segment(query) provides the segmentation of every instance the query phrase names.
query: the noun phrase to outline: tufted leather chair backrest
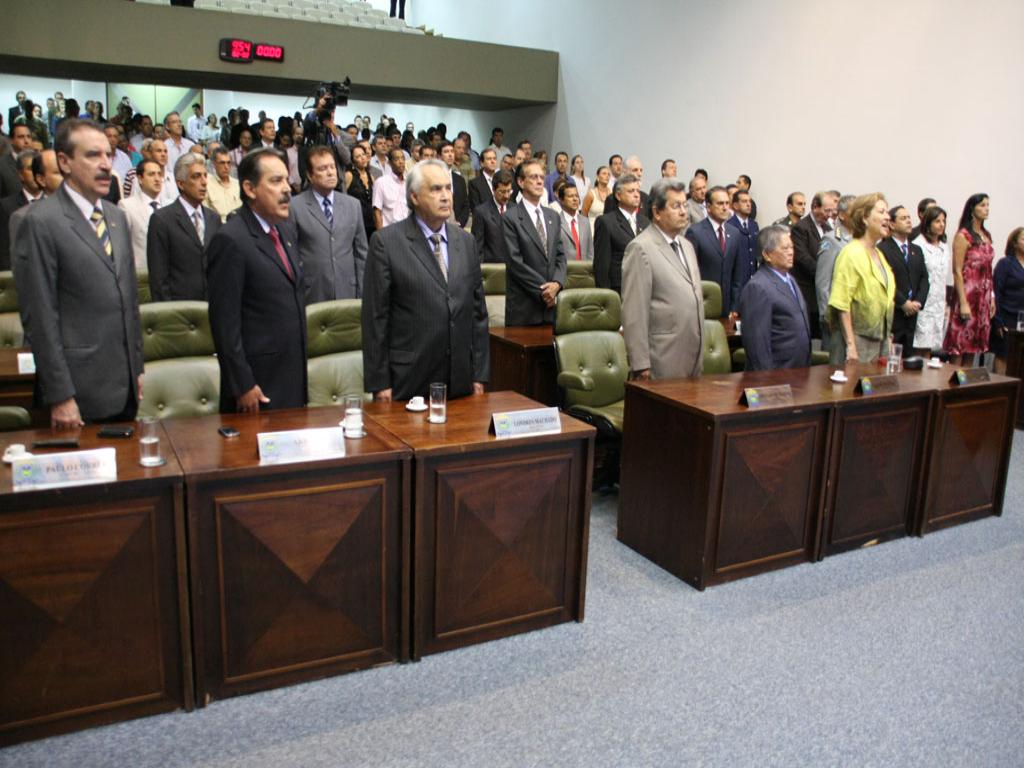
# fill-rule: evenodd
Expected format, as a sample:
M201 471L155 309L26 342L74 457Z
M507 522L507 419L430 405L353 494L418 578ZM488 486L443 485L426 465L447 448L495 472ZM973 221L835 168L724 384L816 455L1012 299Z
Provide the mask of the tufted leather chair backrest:
M140 308L142 327L144 358L146 362L176 358L214 355L215 351L206 302L194 301L173 301L142 304Z
M628 375L628 367L624 340L620 332L621 306L618 294L609 289L590 288L586 289L568 289L559 293L556 306L554 339L558 370L573 372L594 382L590 392L565 388L565 406L582 405L601 408L624 399L624 385Z
M718 319L705 319L704 324L703 374L707 375L725 373L730 373L732 369L732 359L725 330Z
M717 318L721 316L722 310L722 295L721 288L716 282L710 281L702 281L702 289L705 314L705 318Z

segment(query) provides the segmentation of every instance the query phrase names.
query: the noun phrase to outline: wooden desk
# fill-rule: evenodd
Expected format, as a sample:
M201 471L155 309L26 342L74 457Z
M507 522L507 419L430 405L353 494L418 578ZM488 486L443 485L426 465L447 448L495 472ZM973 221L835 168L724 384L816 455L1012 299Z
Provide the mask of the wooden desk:
M513 392L494 392L449 402L447 424L428 424L427 414L405 411L403 403L375 403L368 406L367 414L414 449L415 481L413 572L412 658L570 621L583 621L593 453L595 429L562 414L562 434L499 441L487 432L492 413L538 406Z
M549 325L522 327L502 327L490 329L490 351L491 379L487 388L493 391L511 390L546 405L553 406L558 404L557 375L553 343L553 328Z
M697 588L905 535L948 519L968 519L1000 510L1010 445L1003 427L1017 392L1011 379L995 376L991 384L957 388L947 383L953 369L903 373L898 391L864 397L852 392L858 376L880 373L874 365L849 366L847 384L832 384L828 367L742 373L688 380L631 383L627 385L618 531L620 540ZM737 403L744 387L790 383L794 397L791 405L750 409Z
M197 697L200 706L213 699L324 677L406 658L407 643L409 540L409 451L402 443L374 424L368 424L366 438L345 441L347 455L343 458L261 467L258 456L257 433L339 425L343 409L330 407L168 420L165 425L186 474ZM221 425L234 426L242 435L227 440L216 432Z
M1009 330L1007 342L1008 347L1007 366L1007 376L1019 378L1024 378L1024 331ZM1017 408L1016 428L1024 430L1024 387L1022 387Z
M33 415L33 421L40 426L48 426L48 418L45 423L39 423L38 414L33 411L33 393L35 378L34 374L18 374L17 355L24 352L32 352L27 348L0 348L0 406L18 406L29 410Z
M80 450L112 446L117 450L118 480L112 483L13 493L10 466L0 465L0 654L0 743L7 743L193 706L181 468L163 435L164 467L146 469L138 465L138 440L99 439L94 426L81 430ZM0 433L0 453L10 443L23 443L29 450L33 440L51 436L49 430Z

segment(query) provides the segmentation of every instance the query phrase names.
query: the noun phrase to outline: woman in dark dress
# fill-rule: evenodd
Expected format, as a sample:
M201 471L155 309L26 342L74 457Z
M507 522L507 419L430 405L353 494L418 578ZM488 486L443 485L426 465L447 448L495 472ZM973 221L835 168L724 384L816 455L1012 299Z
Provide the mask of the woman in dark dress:
M996 311L993 321L991 348L996 357L995 368L997 373L1005 373L1007 364L1007 331L1017 329L1019 313L1024 312L1024 227L1017 227L1010 234L1006 244L1005 257L996 264L993 277Z
M954 365L971 365L975 354L982 354L988 351L991 322L995 309L992 286L992 265L994 253L991 236L984 224L989 215L989 197L982 192L971 196L966 202L953 245L953 265L954 291L950 307L950 320L943 346Z
M373 191L373 179L368 170L370 157L366 150L361 145L357 145L351 150L352 168L345 172L345 183L347 193L360 202L366 234L368 240L376 228L372 205Z

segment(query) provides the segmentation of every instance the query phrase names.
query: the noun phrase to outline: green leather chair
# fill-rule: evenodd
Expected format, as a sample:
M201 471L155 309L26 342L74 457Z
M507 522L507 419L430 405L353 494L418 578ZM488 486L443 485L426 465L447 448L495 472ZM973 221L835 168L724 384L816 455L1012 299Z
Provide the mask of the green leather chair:
M343 405L344 396L350 394L365 394L363 388L363 363L361 347L361 302L358 298L317 303L307 306L307 344L308 406Z
M31 418L29 413L26 409L16 406L0 406L0 431L10 431L22 429L27 429L31 427Z
M219 366L216 359L206 302L176 301L140 304L145 365L143 396L138 415L165 418L216 413L219 407Z
M606 289L565 289L558 294L555 313L554 340L558 384L563 392L563 409L571 415L595 426L606 435L620 436L623 427L624 387L629 372L624 339L619 331L621 324L621 305L617 292Z
M138 299L140 304L150 303L152 300L148 276L148 271L144 270L137 270L137 277Z
M24 346L24 335L18 308L18 298L12 271L0 271L0 347L19 347Z
M489 319L489 327L504 327L505 311L506 276L506 265L494 263L482 263L481 267Z
M593 262L586 260L578 260L567 261L567 279L564 289L591 288L596 287L596 282L594 277Z
M728 341L724 328L717 318L704 320L704 336L703 375L709 375L731 372L732 366Z
M705 319L712 319L721 317L722 307L722 297L721 288L716 282L710 281L702 281L702 287L705 315Z

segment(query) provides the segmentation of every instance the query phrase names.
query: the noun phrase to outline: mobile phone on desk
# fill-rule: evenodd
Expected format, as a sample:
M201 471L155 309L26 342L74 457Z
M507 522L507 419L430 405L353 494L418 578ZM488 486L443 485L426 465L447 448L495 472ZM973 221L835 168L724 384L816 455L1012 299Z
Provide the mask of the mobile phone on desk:
M59 438L50 438L33 441L32 446L33 449L48 448L75 448L79 447L79 439L76 437L63 437Z
M221 436L225 438L231 438L238 437L240 433L236 428L229 426L222 426L217 430Z
M133 426L115 425L104 425L97 433L99 437L108 438L130 438L134 432Z

